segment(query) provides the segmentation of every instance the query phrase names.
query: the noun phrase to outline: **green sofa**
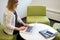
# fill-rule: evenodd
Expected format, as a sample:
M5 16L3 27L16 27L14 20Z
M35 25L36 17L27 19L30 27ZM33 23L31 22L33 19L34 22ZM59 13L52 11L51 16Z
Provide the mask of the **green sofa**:
M4 33L3 30L3 25L0 24L0 40L16 40L15 35L9 35Z
M46 7L44 6L28 6L27 9L27 23L35 23L36 22L45 24L49 25L50 23L47 16L46 15Z
M60 29L60 23L55 23L53 26L53 28L57 30L59 27ZM54 39L52 40L60 40L60 33L58 31L58 33Z

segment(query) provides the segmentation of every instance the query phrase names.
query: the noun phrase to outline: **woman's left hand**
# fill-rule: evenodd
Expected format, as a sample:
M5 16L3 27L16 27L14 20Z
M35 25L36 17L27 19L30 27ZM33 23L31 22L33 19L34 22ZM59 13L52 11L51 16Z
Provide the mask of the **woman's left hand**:
M25 27L29 27L29 24L24 24Z

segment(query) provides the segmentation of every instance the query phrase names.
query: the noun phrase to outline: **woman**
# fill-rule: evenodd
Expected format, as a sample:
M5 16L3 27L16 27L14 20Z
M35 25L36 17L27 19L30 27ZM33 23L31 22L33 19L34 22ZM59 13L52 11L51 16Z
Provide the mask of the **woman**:
M24 40L24 39L20 37L19 32L20 30L24 30L27 26L28 28L28 24L25 24L21 19L21 17L20 19L16 12L16 9L18 4L18 0L8 0L8 2L6 10L4 14L4 32L11 35L17 35L17 40L20 38L20 39ZM21 27L20 23L23 24Z

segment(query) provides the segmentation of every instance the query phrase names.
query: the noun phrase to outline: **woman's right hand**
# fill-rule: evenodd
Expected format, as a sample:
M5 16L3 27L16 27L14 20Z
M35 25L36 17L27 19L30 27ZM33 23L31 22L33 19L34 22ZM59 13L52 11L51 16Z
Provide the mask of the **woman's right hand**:
M23 26L18 29L20 30L24 30L26 27Z
M18 28L16 26L15 30L21 31L19 30L24 30L26 27L23 26Z

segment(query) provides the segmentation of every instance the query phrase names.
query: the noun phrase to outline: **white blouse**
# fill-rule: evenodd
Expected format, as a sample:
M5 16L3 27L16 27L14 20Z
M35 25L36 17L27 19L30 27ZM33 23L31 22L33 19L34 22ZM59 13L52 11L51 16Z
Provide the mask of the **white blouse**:
M12 13L14 12L12 12L7 9L6 10L4 14L3 20L4 30L7 34L13 35L13 31L16 27L15 26L15 15ZM19 15L17 19L19 22L22 22L21 18L19 18Z

